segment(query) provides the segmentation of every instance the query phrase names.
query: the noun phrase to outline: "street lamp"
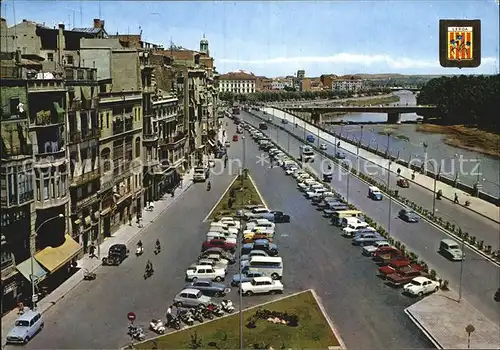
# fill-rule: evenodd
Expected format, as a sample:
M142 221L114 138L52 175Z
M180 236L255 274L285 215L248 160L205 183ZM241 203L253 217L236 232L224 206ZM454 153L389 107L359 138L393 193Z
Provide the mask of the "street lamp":
M388 198L389 200L388 221L388 234L390 235L391 230L392 208L392 197L390 193L390 176L391 172L390 170L391 164L390 143L390 138L391 134L389 131L387 134L387 151L388 157L387 178L387 191L389 194Z
M349 204L349 194L350 172L350 166L347 161L344 161L344 163L347 167L347 184L346 199L346 203Z
M463 233L464 232L461 227L454 218L447 214L443 213L440 214L450 219L458 228L460 233L461 238L461 242L462 258L460 261L460 265L459 286L459 293L457 302L461 303L462 295L462 287L463 273L465 257L465 237ZM438 211L436 208L435 212L437 213Z
M362 140L363 134L363 130L364 126L362 125L360 126L361 134L357 144L356 158L357 162L357 171L359 174L359 151Z
M36 250L36 243L31 247L30 251L31 265L31 273L30 280L31 278L32 296L32 307L34 311L36 308L37 297L35 294L35 284L34 263L34 257ZM64 214L59 214L59 215L49 218L44 221L36 228L34 235L36 239L38 232L43 225L53 220L60 218L64 218Z

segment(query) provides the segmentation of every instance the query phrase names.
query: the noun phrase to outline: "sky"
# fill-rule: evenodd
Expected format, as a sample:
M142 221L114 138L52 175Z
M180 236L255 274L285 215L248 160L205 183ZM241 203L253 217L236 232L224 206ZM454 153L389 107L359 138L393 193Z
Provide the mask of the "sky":
M6 18L9 26L26 19L52 26L60 22L70 27L91 27L94 18L105 19L105 30L110 34L138 34L142 31L143 40L169 47L170 42L191 49L199 49L199 42L204 34L209 43L210 53L220 74L241 69L270 77L293 75L300 69L306 69L306 76L318 76L322 74L389 73L412 74L494 74L499 72L499 0L487 0L381 1L271 1L267 2L193 1L123 1L41 1L3 0L2 5L2 17ZM482 63L480 67L471 69L442 68L439 63L438 45L439 19L481 19Z

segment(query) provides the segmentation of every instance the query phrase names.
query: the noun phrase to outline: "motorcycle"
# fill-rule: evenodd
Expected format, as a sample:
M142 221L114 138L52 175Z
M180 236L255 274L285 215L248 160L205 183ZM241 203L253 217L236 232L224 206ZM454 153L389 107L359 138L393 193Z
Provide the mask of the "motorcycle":
M95 280L96 278L96 273L92 272L90 272L87 268L84 272L84 276L83 279L86 280Z
M146 279L150 277L154 274L154 270L152 269L147 269L144 274L144 279Z
M469 202L471 201L466 200L464 205L466 206L464 207L469 207L471 203Z
M161 252L161 246L159 246L157 245L154 250L154 254L157 255Z
M190 310L189 310L183 309L185 310L180 310L179 315L180 320L184 323L189 326L193 325L195 320L194 319L192 314Z
M225 299L223 301L222 299L221 306L223 311L226 312L230 314L234 312L235 310L235 309L231 300Z
M175 328L173 329L179 330L181 327L180 319L177 317L173 316L172 315L170 319L171 320L167 319L166 326L170 327L171 328Z
M206 319L213 320L215 316L214 315L212 311L212 310L207 307L200 307L202 306L198 307L199 312L201 312L202 316Z
M158 334L164 334L166 330L166 328L164 324L161 319L152 319L150 323L150 329Z
M143 254L143 248L142 246L138 246L136 249L136 256L139 256Z
M128 334L134 339L141 341L145 339L146 337L142 328L138 326L133 325L129 325L129 327Z
M196 308L193 313L193 319L199 322L199 323L203 323L204 322L203 313L202 315L202 310L200 308Z
M207 185L207 191L210 191L211 190L211 186L210 181Z
M214 315L218 317L220 317L224 315L224 311L221 306L218 305L214 303L210 303L209 305L208 303L207 309Z

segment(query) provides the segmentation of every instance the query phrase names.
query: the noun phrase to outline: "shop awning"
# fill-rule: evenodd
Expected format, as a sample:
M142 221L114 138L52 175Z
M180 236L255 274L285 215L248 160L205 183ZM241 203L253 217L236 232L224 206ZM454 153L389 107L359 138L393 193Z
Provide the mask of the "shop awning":
M35 259L44 267L51 273L57 270L69 261L79 253L83 248L67 234L65 236L65 242L61 246L57 247L49 247L45 248L41 251L35 255Z
M16 265L16 269L29 281L31 281L30 275L31 277L32 273L32 267L31 258L30 258ZM35 281L38 282L42 281L42 280L46 277L47 273L40 264L35 260L37 259L33 259L33 274L35 277Z

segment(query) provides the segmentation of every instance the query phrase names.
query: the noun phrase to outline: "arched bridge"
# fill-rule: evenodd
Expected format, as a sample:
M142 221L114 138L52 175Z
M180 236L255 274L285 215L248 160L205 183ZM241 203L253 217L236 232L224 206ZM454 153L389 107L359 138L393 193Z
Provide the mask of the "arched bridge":
M354 106L306 107L291 107L285 108L285 111L290 111L311 113L313 120L317 120L320 124L322 122L321 115L327 113L332 113L336 112L343 113L361 112L370 113L386 113L388 116L388 123L396 123L400 121L400 115L406 113L417 113L426 112L425 114L437 113L439 109L435 106L429 106L419 105L417 106Z

